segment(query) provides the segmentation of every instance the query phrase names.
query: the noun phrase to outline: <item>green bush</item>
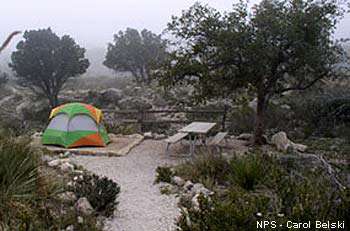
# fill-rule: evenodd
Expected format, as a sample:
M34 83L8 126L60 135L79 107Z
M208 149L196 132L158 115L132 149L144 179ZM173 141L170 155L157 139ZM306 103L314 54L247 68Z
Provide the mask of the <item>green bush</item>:
M225 158L220 155L216 155L211 153L202 153L197 156L192 160L182 165L177 166L175 172L176 170L176 174L187 180L190 180L194 182L211 182L210 185L219 184L225 183L227 179L229 168L229 164ZM206 184L207 188L209 185Z
M192 207L190 201L183 198L179 201L183 211L177 221L178 230L188 231L211 230L230 230L234 231L247 230L256 230L256 221L269 220L284 222L290 220L298 222L303 222L314 220L344 221L349 225L350 194L349 188L343 189L338 188L329 176L326 170L317 164L310 168L297 155L287 161L281 159L278 153L268 156L259 151L254 152L228 160L230 170L224 171L226 175L222 176L227 182L219 187L212 188L216 193L209 199L202 196L199 200L199 210ZM188 168L196 168L196 165L188 163ZM191 172L199 172L198 169L192 169ZM288 230L286 227L278 230Z
M84 175L82 179L80 178L76 181L74 189L73 189L78 198L82 197L86 197L96 211L106 216L111 216L113 213L118 203L116 200L118 195L120 192L120 188L117 183L114 182L106 177L102 177L102 178L98 176L93 174L94 175Z
M166 183L170 183L171 181L171 179L174 174L170 167L164 167L158 166L156 170L157 175L156 178L155 183L166 182Z
M25 141L18 141L13 138L5 139L0 140L0 207L1 207L13 201L20 200L32 200L36 199L37 186L39 177L38 172L39 163L38 156L34 153L29 144Z
M238 157L234 158L230 161L230 170L229 177L232 183L237 184L241 187L247 190L253 190L255 187L264 176L265 175L261 174L265 170L263 164L263 160L260 155L248 155L243 157L237 158Z

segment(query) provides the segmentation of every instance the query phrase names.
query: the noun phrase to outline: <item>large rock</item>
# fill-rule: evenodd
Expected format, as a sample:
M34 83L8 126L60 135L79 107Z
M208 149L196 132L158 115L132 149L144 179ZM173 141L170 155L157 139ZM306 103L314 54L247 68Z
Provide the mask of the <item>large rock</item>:
M103 90L101 93L101 99L105 102L109 103L113 103L115 104L120 100L123 98L123 94L122 90L114 88L108 88L110 89Z
M249 141L253 139L253 134L247 133L243 133L241 134L237 137L236 138L236 139L241 140L245 140Z
M208 196L213 194L213 192L212 192L205 187L204 186L203 184L198 183L194 184L191 190L192 195L203 194L204 196Z
M287 134L284 132L281 132L274 134L271 139L272 144L274 144L276 146L277 150L282 151L286 151L288 148L291 142L287 137Z
M94 211L90 203L86 197L81 197L83 198L78 198L80 199L76 202L75 207L75 209L79 212L85 215L91 215L93 212Z
M272 136L271 141L272 145L273 143L279 151L284 151L284 152L288 150L288 148L293 148L291 149L296 150L302 152L306 151L307 147L306 145L300 144L295 143L288 139L287 135L286 133L282 131L283 132L279 132Z

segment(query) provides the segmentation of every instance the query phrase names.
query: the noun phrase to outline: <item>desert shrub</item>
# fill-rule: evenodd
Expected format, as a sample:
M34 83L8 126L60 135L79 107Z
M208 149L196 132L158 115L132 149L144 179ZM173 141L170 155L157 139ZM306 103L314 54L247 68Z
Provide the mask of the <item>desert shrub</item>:
M194 182L215 182L210 184L212 185L217 184L221 184L226 182L229 169L229 165L226 159L220 155L214 155L211 153L202 153L197 156L192 160L176 167L176 174L184 178L185 179L190 180Z
M252 190L259 182L264 176L265 175L261 174L265 170L263 164L263 160L260 155L248 155L243 157L237 158L238 157L234 158L230 161L230 166L229 177L232 183L237 184L241 187L247 190Z
M0 73L0 88L2 88L8 81L8 75L5 73Z
M37 185L39 177L38 174L38 170L39 164L38 157L32 150L28 142L20 140L19 141L12 138L6 139L1 139L0 144L0 206L14 200L21 199L29 200L30 199L35 199L36 195Z
M79 199L81 197L86 197L91 204L95 211L104 215L108 216L112 215L118 203L116 200L118 195L120 192L120 188L117 183L114 182L106 177L102 177L102 178L98 176L93 174L94 175L85 175L82 179L80 178L76 181L75 186L73 190Z
M158 166L156 170L157 175L156 178L155 183L165 182L170 183L171 181L171 179L174 174L171 168L169 167L164 167Z
M182 208L181 216L177 220L178 230L233 230L256 230L256 221L269 220L284 222L289 220L303 222L314 220L340 220L349 223L349 206L350 196L348 188L342 189L336 186L324 168L314 163L312 168L305 166L302 160L295 156L287 161L280 159L278 152L268 156L258 150L248 154L228 160L230 168L223 177L228 180L224 186L213 188L216 194L209 199L202 196L199 200L199 210L192 207L190 202L180 200ZM279 230L288 230L285 226Z

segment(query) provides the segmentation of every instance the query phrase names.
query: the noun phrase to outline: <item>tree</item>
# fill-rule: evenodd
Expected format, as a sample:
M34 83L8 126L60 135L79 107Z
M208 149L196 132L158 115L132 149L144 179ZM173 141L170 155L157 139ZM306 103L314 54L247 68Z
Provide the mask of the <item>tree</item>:
M167 55L166 48L167 42L161 38L161 36L153 33L145 29L140 33L135 29L127 28L125 32L121 31L117 34L114 35L114 43L109 43L108 46L105 60L103 64L107 67L116 71L126 71L131 73L138 83L151 83L151 73L158 65L164 61Z
M68 79L79 75L85 73L89 65L89 61L84 57L85 49L80 47L72 38L67 35L59 37L49 29L45 29L26 31L24 34L24 40L17 44L16 51L12 53L10 66L17 75L20 83L30 89L39 96L43 96L47 98L51 107L54 107L58 105L58 94Z
M160 71L162 84L171 86L179 82L186 82L195 86L196 94L200 100L216 97L227 97L238 89L243 88L253 89L257 99L256 121L254 135L256 144L264 143L264 117L270 99L292 90L306 90L323 78L335 78L340 75L339 69L333 67L342 60L343 52L338 43L331 39L336 25L343 14L342 8L333 1L293 0L264 0L250 11L245 3L241 2L234 5L233 10L229 13L222 15L214 9L197 3L179 17L173 17L168 26L168 31L181 41L178 49L171 54L170 58Z

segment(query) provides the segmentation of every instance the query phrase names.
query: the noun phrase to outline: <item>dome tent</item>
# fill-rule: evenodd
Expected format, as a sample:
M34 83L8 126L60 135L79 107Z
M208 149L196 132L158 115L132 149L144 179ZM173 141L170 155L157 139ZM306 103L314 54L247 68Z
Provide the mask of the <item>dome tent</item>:
M57 107L52 110L49 117L50 121L49 124L43 134L42 139L42 143L46 145L58 145L67 148L86 146L106 146L109 142L109 138L105 129L101 122L103 116L102 111L90 105L81 103L69 103Z

